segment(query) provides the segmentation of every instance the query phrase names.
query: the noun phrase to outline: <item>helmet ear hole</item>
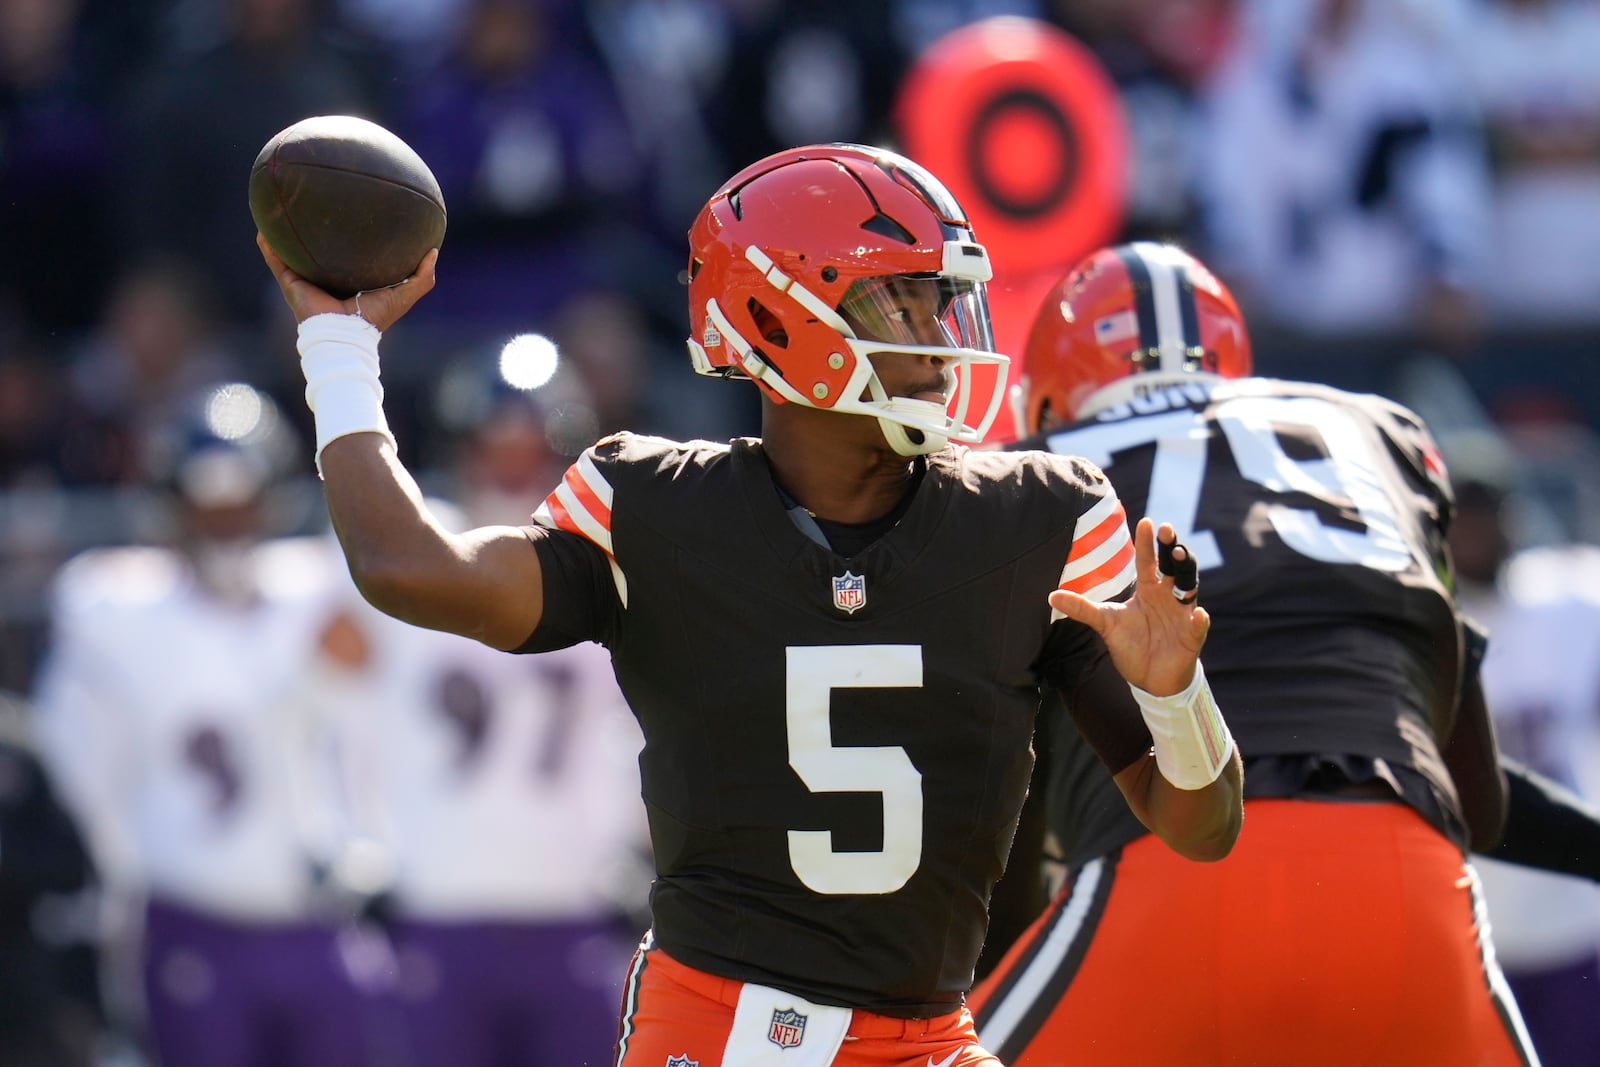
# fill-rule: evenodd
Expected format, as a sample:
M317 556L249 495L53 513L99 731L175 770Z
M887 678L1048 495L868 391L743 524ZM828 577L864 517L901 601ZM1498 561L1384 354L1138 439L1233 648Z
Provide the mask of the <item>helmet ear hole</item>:
M778 348L787 348L789 341L788 335L779 318L764 305L752 296L747 303L747 308L758 329L761 338L768 344Z

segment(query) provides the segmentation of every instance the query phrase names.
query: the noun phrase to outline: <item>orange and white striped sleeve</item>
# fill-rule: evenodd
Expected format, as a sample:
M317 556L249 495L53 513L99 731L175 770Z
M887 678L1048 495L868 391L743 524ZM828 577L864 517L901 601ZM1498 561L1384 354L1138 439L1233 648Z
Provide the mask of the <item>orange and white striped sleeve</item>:
M613 488L596 462L592 450L584 452L569 468L560 484L532 514L533 521L538 525L580 536L597 546L606 554L620 601L625 608L627 604L627 585L625 576L616 558L612 535Z
M1123 504L1106 482L1105 494L1076 520L1069 556L1058 583L1059 588L1073 592L1095 601L1115 599L1132 585L1136 576L1134 545ZM1052 608L1051 622L1067 617Z

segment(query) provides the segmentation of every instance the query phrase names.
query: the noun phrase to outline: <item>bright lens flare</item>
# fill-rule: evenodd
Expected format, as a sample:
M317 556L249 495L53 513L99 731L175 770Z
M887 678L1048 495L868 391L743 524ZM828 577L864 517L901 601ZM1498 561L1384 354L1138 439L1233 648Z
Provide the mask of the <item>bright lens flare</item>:
M230 383L216 388L207 398L204 405L204 418L208 429L221 439L231 441L242 440L266 428L263 424L269 414L260 394L251 386L241 383Z
M549 338L539 334L520 334L508 340L500 352L499 373L507 384L517 389L530 390L540 388L550 380L556 371L559 359L557 347Z

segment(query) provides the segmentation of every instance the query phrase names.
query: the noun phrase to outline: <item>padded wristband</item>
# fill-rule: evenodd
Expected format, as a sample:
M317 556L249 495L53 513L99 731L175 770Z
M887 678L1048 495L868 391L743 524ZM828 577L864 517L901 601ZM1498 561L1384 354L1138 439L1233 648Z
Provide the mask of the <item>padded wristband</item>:
M1133 685L1129 685L1152 735L1157 765L1163 776L1176 787L1185 790L1197 790L1215 781L1228 761L1234 745L1230 732L1216 705L1201 664L1197 660L1193 679L1186 689L1170 696L1158 697Z
M382 333L358 315L326 313L309 317L299 324L297 347L306 384L305 399L314 416L316 439L316 464L320 478L322 449L332 440L354 433L371 432L380 434L396 447L382 407L383 390L379 377L378 343Z

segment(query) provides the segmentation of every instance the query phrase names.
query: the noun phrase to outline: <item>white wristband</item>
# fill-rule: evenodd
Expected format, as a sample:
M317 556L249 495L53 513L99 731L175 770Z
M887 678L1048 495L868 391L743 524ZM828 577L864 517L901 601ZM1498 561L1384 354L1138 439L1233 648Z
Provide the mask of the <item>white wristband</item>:
M1176 787L1185 790L1197 790L1215 781L1228 761L1234 746L1233 738L1216 705L1201 664L1197 661L1192 682L1181 693L1160 697L1129 684L1152 736L1157 764L1163 776Z
M306 384L305 399L314 416L316 439L316 464L320 477L322 449L332 440L354 433L371 432L383 435L394 448L395 442L382 408L383 389L379 379L378 343L382 333L360 316L331 313L310 316L299 324L297 347Z

